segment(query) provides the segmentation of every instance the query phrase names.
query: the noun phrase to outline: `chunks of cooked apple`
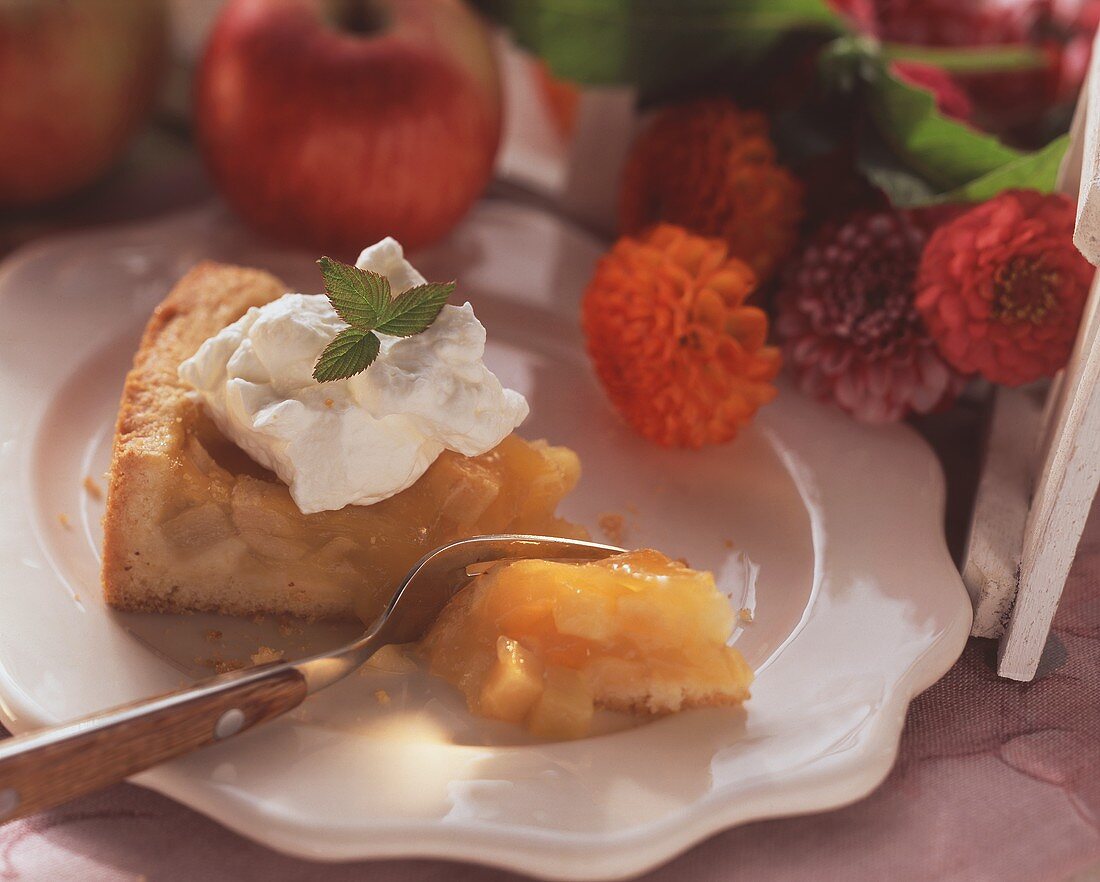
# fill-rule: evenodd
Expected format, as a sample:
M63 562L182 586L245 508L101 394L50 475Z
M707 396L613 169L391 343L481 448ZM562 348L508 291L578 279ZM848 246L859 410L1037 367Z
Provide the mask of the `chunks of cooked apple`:
M479 696L479 709L485 716L516 723L521 723L544 691L544 666L541 659L511 638L501 635L496 644L497 661L491 668L482 685Z
M600 561L584 564L526 560L501 564L474 580L449 603L421 645L434 672L462 689L471 710L488 717L526 725L536 735L550 739L577 738L589 732L595 706L657 715L696 706L740 703L746 699L753 674L737 650L728 645L736 615L708 572L695 571L654 550L620 554Z
M589 731L594 713L594 697L592 687L584 673L578 670L559 666L551 666L546 671L544 688L526 719L527 728L536 736L550 740L564 740L582 737Z

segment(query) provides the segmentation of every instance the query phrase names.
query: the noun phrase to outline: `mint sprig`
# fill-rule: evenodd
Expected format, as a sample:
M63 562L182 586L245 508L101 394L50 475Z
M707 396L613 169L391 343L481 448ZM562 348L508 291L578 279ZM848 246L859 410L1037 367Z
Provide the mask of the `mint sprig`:
M323 278L326 295L339 317L350 326L341 331L322 352L313 370L313 378L321 383L351 377L365 370L377 358L381 342L375 332L392 336L407 337L421 333L435 321L455 287L455 283L430 283L416 286L392 298L388 279L380 274L358 268L323 256L318 262Z

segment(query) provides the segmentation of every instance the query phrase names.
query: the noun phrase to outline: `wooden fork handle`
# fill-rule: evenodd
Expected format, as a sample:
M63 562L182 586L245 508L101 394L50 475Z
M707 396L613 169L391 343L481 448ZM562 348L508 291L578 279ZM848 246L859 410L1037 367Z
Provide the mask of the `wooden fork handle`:
M49 808L116 782L156 764L228 738L299 706L307 695L306 680L294 666L280 663L263 668L235 672L208 679L178 692L116 708L73 723L0 741L0 823Z

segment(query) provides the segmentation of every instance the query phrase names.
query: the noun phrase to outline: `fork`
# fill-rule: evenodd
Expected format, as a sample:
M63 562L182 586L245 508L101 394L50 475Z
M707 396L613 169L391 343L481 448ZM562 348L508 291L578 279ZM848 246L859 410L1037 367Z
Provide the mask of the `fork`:
M499 534L463 540L439 547L415 564L394 592L383 614L361 637L338 648L297 661L275 662L215 676L168 694L127 704L72 722L0 741L0 823L47 809L122 780L153 765L230 738L280 716L300 705L307 697L349 676L384 645L410 643L421 639L450 598L473 577L500 561L527 558L548 558L571 561L596 560L624 551L620 548L585 541L533 535Z

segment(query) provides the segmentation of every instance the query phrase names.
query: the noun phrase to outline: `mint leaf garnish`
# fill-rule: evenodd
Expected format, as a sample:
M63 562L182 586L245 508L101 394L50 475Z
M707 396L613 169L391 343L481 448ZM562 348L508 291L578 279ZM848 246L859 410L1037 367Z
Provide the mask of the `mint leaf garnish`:
M414 287L404 292L390 302L384 312L381 322L377 325L376 330L391 336L406 337L420 333L436 319L456 285L452 282L443 284L430 283Z
M321 354L314 368L313 376L319 383L349 378L366 369L376 358L379 352L380 342L377 336L371 332L349 328L342 331L332 340Z
M322 352L314 368L313 376L319 383L348 378L366 369L377 358L381 342L374 332L401 337L409 337L423 332L435 321L455 287L455 283L418 285L392 299L389 281L382 275L339 262L323 256L319 261L327 297L340 318L350 326L339 333Z
M339 262L323 256L319 261L327 297L340 318L353 327L369 330L376 326L391 298L389 281L382 275Z

